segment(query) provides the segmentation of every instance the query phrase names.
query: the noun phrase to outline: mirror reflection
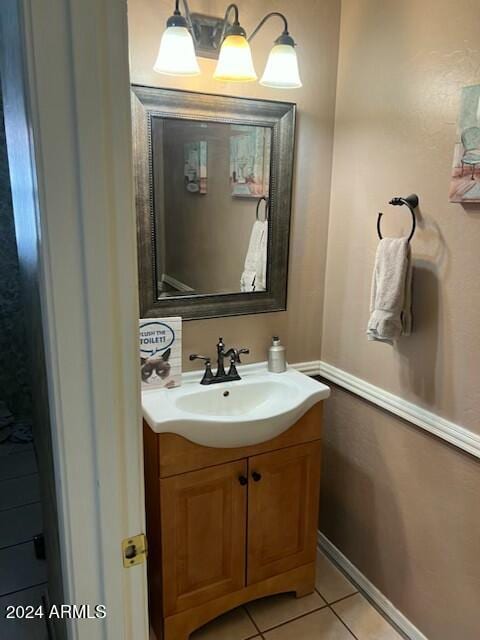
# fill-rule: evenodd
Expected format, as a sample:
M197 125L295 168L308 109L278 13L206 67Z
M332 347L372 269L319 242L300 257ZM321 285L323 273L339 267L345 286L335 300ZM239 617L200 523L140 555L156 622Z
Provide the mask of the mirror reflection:
M270 127L169 118L153 116L151 121L152 155L157 292L158 298L193 295L267 291L268 216L270 191L270 174L272 131Z

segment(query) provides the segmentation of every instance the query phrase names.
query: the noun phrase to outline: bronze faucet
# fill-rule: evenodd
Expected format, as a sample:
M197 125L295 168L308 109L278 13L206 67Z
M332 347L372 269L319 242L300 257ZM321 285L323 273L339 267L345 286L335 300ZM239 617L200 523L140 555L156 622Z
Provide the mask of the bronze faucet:
M224 342L221 336L216 346L217 350L217 372L213 374L210 357L202 356L198 354L192 354L189 356L190 362L198 359L205 361L205 371L200 384L207 385L237 380L241 379L236 367L236 365L241 363L240 354L249 354L249 349L244 348L240 349L231 348L226 351ZM230 358L230 366L228 372L225 371L224 362L224 358Z

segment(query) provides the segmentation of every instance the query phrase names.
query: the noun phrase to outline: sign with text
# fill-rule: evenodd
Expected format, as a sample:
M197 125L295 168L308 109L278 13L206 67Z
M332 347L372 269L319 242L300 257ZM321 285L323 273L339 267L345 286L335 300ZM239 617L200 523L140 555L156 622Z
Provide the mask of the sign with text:
M144 319L139 320L139 340L141 377L143 389L159 387L171 388L181 385L182 359L181 342L182 320L179 316L170 318Z

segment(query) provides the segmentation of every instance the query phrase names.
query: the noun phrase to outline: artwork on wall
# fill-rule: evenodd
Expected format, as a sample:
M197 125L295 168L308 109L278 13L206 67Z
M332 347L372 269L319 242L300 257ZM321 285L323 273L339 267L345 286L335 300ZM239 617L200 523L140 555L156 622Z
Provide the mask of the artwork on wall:
M449 198L451 202L460 203L480 203L480 84L462 88L460 111L457 130L457 140L455 145L452 175Z
M207 194L207 141L199 141L194 142L185 143L184 148L184 168L185 188L189 193Z
M230 176L232 195L238 197L250 197L256 198L269 196L268 192L270 177L270 165L271 129L264 127L241 125L232 125L233 134L230 139Z

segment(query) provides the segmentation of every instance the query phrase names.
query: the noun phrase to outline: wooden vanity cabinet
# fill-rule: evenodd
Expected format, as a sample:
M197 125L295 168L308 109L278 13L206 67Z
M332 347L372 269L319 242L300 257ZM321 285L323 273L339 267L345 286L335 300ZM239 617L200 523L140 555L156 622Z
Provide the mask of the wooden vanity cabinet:
M248 491L247 562L247 583L252 584L314 561L316 548L316 534L318 523L318 510L320 479L320 443L317 441L251 457L248 461L250 481Z
M320 480L321 402L312 408L286 432L266 443L235 449L214 449L197 445L175 434L156 434L144 423L145 476L147 519L149 600L150 618L158 640L187 640L191 632L218 615L247 601L275 593L295 591L298 597L314 590L316 541Z
M183 474L160 480L161 528L163 563L163 598L164 612L167 616L196 606L225 594L243 588L245 581L245 552L247 505L247 484L241 485L238 478L247 478L247 460L241 460Z

